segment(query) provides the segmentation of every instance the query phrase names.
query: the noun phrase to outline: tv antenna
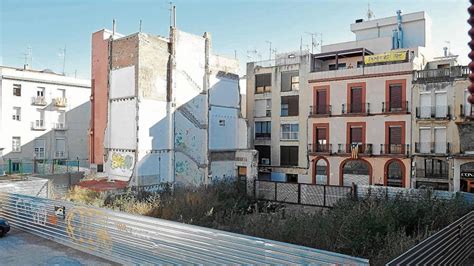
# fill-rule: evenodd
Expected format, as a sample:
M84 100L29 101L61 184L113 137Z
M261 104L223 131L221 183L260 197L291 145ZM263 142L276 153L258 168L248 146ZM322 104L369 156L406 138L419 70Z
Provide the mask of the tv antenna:
M31 68L32 66L32 48L33 47L29 46L28 45L26 53L23 54L24 58L24 65L25 67L28 66Z
M322 33L316 32L306 32L306 34L311 35L311 53L314 53L314 48L318 48L319 46L319 52L321 52L321 49L323 41L322 37Z
M247 61L253 60L254 56L258 54L258 52L255 48L254 50L247 50Z
M368 22L369 21L373 18L375 18L375 14L374 13L370 8L370 2L368 1L367 17Z
M271 60L272 56L272 42L271 41L267 41L265 42L269 44L269 60Z

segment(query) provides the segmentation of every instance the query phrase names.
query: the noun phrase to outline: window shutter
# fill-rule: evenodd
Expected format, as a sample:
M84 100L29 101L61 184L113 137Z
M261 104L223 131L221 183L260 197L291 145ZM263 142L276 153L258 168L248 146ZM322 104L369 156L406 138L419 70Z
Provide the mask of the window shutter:
M316 97L317 99L316 105L317 103L317 110L319 114L323 114L326 113L326 100L327 94L326 90L319 90L318 89Z
M402 89L401 85L391 85L389 91L390 96L389 94L390 99L389 104L390 108L402 108Z
M362 92L361 88L352 88L351 91L351 112L362 112Z
M402 144L402 136L401 127L390 127L389 130L389 136L390 144Z
M317 138L319 144L319 140L326 140L326 128L317 128Z
M363 143L362 138L362 128L360 127L352 127L350 130L350 142L353 143Z

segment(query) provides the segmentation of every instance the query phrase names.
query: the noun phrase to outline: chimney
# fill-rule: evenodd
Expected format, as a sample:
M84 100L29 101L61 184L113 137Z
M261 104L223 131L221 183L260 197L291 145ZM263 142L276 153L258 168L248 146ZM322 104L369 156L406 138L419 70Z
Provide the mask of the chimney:
M444 57L447 57L448 55L448 47L443 47L444 53Z

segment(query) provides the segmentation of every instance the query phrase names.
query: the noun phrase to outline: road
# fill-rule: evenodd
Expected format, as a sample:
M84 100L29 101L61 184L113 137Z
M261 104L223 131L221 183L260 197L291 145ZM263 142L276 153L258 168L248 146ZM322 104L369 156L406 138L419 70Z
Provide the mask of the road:
M96 265L100 266L113 265L118 265L108 261L88 254L68 247L52 241L12 228L12 229L7 235L0 239L0 265L66 265L70 266L83 265Z

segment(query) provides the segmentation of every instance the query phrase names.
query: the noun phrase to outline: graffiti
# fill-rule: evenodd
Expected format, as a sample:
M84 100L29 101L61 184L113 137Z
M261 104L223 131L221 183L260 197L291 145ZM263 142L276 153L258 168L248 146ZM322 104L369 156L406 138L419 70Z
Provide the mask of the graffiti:
M188 171L189 167L189 162L187 161L177 161L176 164L175 168L175 172L178 174L183 174Z
M103 211L81 207L71 209L66 216L66 231L69 237L75 242L82 244L88 244L88 248L96 250L98 249L105 250L110 250L112 246L112 240L107 229L108 221L108 216L105 216Z
M54 206L54 209L55 215L64 219L65 217L65 207L63 206Z
M39 225L46 225L47 217L47 213L46 206L43 204L33 204L32 200L26 199L20 199L16 201L16 211L18 216L24 216L31 217L33 223Z
M116 168L123 169L131 169L133 164L133 157L130 155L124 155L114 152L112 155L112 159L111 168L114 169L118 169Z
M179 133L176 133L175 141L175 145L178 146L185 146L183 133L181 132L177 132Z
M52 225L57 225L58 221L58 219L56 215L54 215L48 214L48 223Z

